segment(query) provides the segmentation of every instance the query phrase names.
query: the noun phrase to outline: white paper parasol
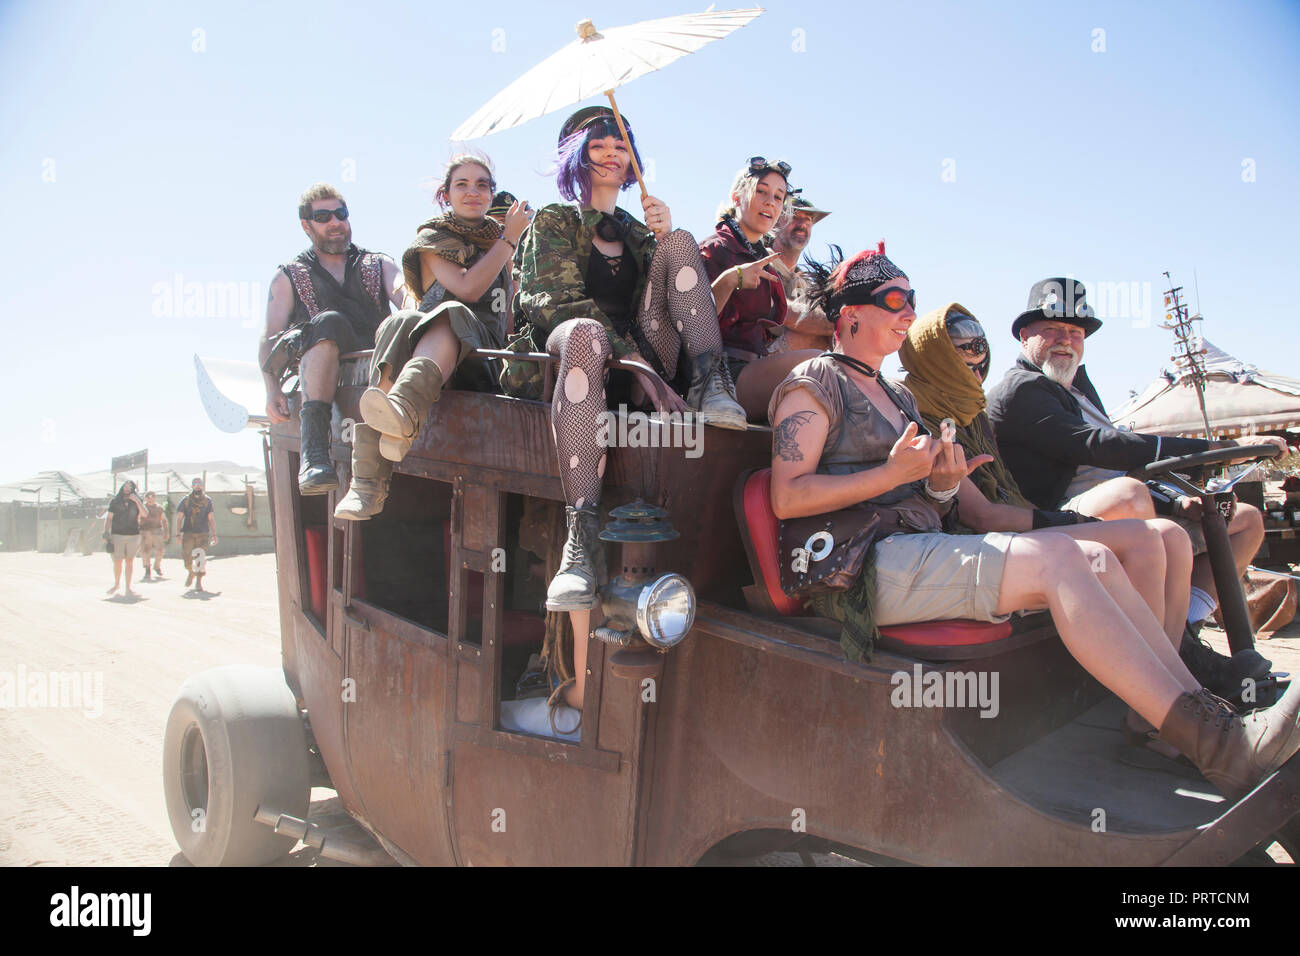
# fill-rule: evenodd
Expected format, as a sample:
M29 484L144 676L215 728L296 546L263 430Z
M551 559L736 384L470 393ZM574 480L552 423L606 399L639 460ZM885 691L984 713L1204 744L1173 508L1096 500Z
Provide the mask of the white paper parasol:
M742 27L764 12L762 7L675 16L599 31L589 19L577 24L578 38L518 78L462 123L450 136L451 141L466 141L508 129L602 93L607 94L621 130L623 125L612 90L649 72L657 70ZM636 169L639 182L642 174Z

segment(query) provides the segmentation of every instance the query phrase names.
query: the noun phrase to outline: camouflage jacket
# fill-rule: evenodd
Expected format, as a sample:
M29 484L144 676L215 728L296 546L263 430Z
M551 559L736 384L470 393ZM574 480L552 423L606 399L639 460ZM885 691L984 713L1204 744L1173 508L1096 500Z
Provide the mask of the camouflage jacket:
M515 260L514 278L521 314L516 321L522 331L524 320L532 326L534 344L543 350L546 337L559 324L572 318L590 318L601 322L608 332L613 352L619 359L638 350L630 336L619 336L609 317L600 310L587 292L585 283L589 260L592 253L594 230L602 215L597 209L579 210L575 204L554 203L539 210L524 237ZM626 246L638 260L639 274L633 302L639 303L644 295L651 259L657 247L653 233L620 207L616 214L627 225Z

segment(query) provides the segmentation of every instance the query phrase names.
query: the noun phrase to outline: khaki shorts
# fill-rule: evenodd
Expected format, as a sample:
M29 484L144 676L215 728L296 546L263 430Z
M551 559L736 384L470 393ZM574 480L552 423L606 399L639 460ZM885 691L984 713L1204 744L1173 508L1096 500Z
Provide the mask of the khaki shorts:
M161 530L141 530L140 553L147 561L155 559L161 560L164 554L164 538Z
M181 548L185 569L200 576L206 572L206 565L207 551L210 546L211 537L210 533L200 533L184 532L181 537ZM193 553L195 549L202 549L205 554L202 570L195 567Z
M877 626L955 619L1002 622L1011 616L996 614L1006 556L1013 534L995 532L982 535L954 535L938 533L895 534L874 545L876 588L874 616Z
M113 560L134 559L138 552L141 540L140 534L128 535L112 533L110 537L113 550Z

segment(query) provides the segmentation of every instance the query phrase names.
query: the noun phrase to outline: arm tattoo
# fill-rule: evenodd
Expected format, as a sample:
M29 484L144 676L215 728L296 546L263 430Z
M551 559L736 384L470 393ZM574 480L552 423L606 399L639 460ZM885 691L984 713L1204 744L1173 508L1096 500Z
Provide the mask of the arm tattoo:
M786 462L798 462L804 460L804 456L796 440L796 435L799 428L810 421L815 417L815 413L808 411L800 411L792 414L780 422L774 434L774 454Z

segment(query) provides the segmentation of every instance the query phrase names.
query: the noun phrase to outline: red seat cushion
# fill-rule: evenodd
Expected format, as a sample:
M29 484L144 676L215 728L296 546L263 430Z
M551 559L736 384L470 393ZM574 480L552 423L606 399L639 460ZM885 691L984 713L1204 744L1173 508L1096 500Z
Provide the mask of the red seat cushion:
M744 513L755 556L760 568L753 569L758 583L762 584L776 610L785 617L806 614L801 600L787 596L780 587L778 544L778 520L771 506L771 468L754 471L745 481L742 498Z
M323 524L303 527L308 568L310 607L313 615L323 624L326 619L326 582L328 555L326 549L326 528Z
M1012 628L1010 621L996 623L968 620L942 620L926 622L879 627L880 634L908 646L952 647L957 646L971 646L991 643L1011 636Z
M751 569L766 591L775 609L784 616L807 615L800 599L788 597L781 589L779 573L778 532L779 522L771 506L771 468L754 471L746 478L742 493L743 512L752 546L752 553L760 567ZM880 628L881 635L907 646L936 647L971 646L995 642L1011 635L1011 622L992 623L966 620L943 620L884 627Z

